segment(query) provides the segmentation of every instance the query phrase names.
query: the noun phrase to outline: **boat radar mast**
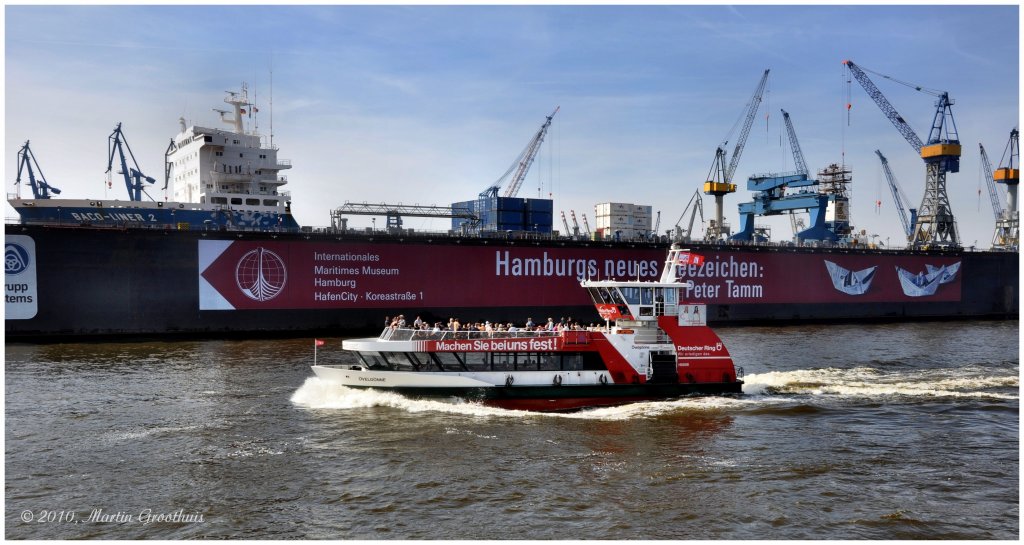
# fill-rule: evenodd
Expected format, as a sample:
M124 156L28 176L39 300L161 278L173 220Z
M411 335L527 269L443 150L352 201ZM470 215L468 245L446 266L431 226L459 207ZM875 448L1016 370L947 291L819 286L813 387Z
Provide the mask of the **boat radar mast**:
M240 92L230 91L226 91L227 95L224 100L224 102L233 106L233 111L217 109L213 109L220 114L221 121L233 127L233 132L244 134L242 116L247 113L249 108L253 111L258 111L253 103L249 102L247 83L242 82Z

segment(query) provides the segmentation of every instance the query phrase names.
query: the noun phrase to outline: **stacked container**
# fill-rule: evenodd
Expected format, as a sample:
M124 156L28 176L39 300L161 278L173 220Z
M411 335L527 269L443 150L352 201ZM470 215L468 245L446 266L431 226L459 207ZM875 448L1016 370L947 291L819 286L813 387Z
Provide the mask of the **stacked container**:
M595 205L596 225L596 231L601 239L615 238L617 232L619 238L632 238L648 236L652 228L652 206L646 205L637 205L626 203L600 203Z
M472 201L457 202L452 204L453 208L467 209L478 216L480 220L479 230L484 231L524 231L544 233L551 233L553 222L553 202L548 199L536 199L501 197L482 197ZM462 226L467 220L460 218L453 218L452 223L453 230L460 230Z

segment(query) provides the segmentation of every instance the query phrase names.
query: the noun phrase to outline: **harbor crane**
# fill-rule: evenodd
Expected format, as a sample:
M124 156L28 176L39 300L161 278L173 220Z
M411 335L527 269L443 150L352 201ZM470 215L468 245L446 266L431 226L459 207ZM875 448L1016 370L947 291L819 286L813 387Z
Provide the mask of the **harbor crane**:
M909 208L909 218L908 215L908 210L905 203L910 202L903 191L891 169L887 159L878 149L874 151L879 158L901 221L901 225L908 241L911 239L917 214L917 210L913 208Z
M1007 221L1004 248L1017 250L1019 242L1019 213L1017 207L1017 194L1019 182L1020 163L1019 146L1019 133L1016 127L1011 131L1009 140L1000 163L1000 167L994 171L993 176L996 183L1006 184L1007 194L1007 207L1005 213L1005 217Z
M570 210L570 215L572 222L574 235L578 235L580 232L579 224L578 224L574 210Z
M698 213L701 220L700 224L703 225L704 221L703 201L700 190L696 190L689 200L680 217L675 224L673 231L673 237L676 242L691 242L693 239L693 227ZM689 221L685 230L682 229L681 225L689 210Z
M29 183L34 199L51 199L50 193L57 194L61 193L60 189L52 186L45 180L45 177L29 145L27 140L17 154L18 167L16 181L16 185L20 185L23 170L27 175ZM38 178L35 176L38 171Z
M809 171L790 116L784 109L780 109L783 117L790 145L794 159L794 163L797 174L801 174L809 176ZM805 227L803 218L797 218L795 210L790 210L789 216L794 237Z
M987 153L984 148L983 144L979 143L979 151L982 163L982 169L991 203L995 222L995 228L992 243L993 249L1006 249L1008 240L1010 233L1010 223L1002 197L994 180L994 173Z
M660 228L661 214L661 213L660 209L657 213L657 217L651 234L653 238L658 236L658 232Z
M846 59L844 64L872 99L924 161L926 165L925 194L919 207L910 243L914 247L926 246L959 247L960 243L955 220L946 191L946 174L958 172L961 147L951 109L953 102L949 97L948 92L935 90L912 84L872 71L877 75L938 98L931 128L927 142L923 142L866 74L867 70ZM852 107L848 101L847 110Z
M719 241L727 232L723 227L723 196L736 191L736 186L732 180L762 98L770 70L766 68L751 98L744 108L745 115L742 127L734 148L728 165L726 165L726 152L727 140L722 142L716 149L714 161L703 187L704 193L715 197L715 224L709 228L706 234L708 241Z
M496 198L500 189L507 183L503 197L512 198L517 195L524 180L538 153L554 117L559 111L560 105L548 116L538 131L504 174L489 187L478 195L482 198Z
M561 211L561 219L565 230L564 233L568 236L571 232L564 211L565 210ZM573 233L574 236L579 233Z
M585 213L582 213L581 216L585 231L584 232L585 236L590 239L591 234L591 230L586 216Z
M109 155L106 173L110 173L113 167L115 151L119 156L120 166L118 173L123 175L127 190L131 201L142 201L141 195L144 191L143 181L150 184L157 182L154 178L147 176L142 173L133 153L124 136L121 128L122 124L118 123L112 134L108 138L108 149ZM126 148L135 168L128 168L125 152Z

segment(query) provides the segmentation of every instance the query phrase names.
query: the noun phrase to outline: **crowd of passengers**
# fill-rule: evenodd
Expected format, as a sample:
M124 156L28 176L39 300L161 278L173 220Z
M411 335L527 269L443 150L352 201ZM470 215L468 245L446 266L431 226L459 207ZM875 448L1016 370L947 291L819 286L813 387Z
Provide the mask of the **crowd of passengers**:
M511 323L493 323L489 321L463 324L456 318L449 318L448 322L435 322L431 324L419 316L410 324L406 322L404 315L399 315L393 318L385 317L385 327L392 330L403 329L410 329L434 333L449 331L455 333L473 331L489 334L501 332L513 333L518 332L553 332L576 331L600 331L601 327L592 323L588 326L584 326L570 318L562 318L557 322L550 316L544 324L535 324L532 318L527 318L526 322L522 327L518 327Z

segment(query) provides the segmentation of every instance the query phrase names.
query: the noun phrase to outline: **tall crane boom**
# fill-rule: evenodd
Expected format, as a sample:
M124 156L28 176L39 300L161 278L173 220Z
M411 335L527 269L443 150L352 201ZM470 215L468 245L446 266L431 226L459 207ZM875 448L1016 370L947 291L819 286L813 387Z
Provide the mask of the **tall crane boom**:
M924 144L915 132L903 118L861 68L852 61L846 60L843 62L868 94L897 129L919 154ZM852 106L847 104L848 109Z
M51 199L50 193L60 194L60 190L49 185L44 176L29 146L29 141L26 141L17 154L18 166L16 181L16 185L20 184L23 170L27 175L30 187L35 199ZM38 172L38 180L35 172Z
M143 191L143 182L151 184L157 182L154 178L144 175L141 171L132 151L123 134L120 122L108 138L108 149L109 155L107 173L112 171L115 152L118 154L121 168L120 172L123 176L131 201L141 201L141 195ZM128 168L125 148L132 161L134 168Z
M706 233L706 238L711 242L719 241L723 235L728 234L723 227L723 199L725 195L736 191L736 186L732 181L737 166L763 95L770 69L766 69L763 74L750 100L746 105L743 125L728 166L725 164L726 158L726 141L717 147L713 164L703 187L704 193L715 197L715 224Z
M726 183L731 183L734 174L738 166L739 160L750 132L753 122L762 99L767 80L770 70L766 69L750 101L747 106L747 112L741 132L734 148L728 168L726 171Z
M505 173L488 188L480 193L480 197L496 197L499 189L507 182L509 182L503 194L504 197L515 197L519 190L537 154L555 115L560 109L560 105L547 117L541 127Z
M791 120L789 113L781 109L794 159L794 161L797 173L808 175L809 172Z
M901 225L906 235L909 239L913 233L913 229L916 216L916 209L911 208L909 218L905 202L909 202L906 196L893 173L886 158L878 149L874 151L880 159L884 174L886 178L901 220Z
M885 78L939 98L927 144L922 141L869 78L863 69L851 61L845 59L844 64L878 106L924 161L926 166L925 191L915 222L910 242L915 246L943 246L960 247L955 219L946 193L946 173L958 172L961 149L951 108L953 103L947 92L929 89L880 74Z
M979 142L979 147L982 164L983 173L985 177L988 191L995 219L998 220L1003 217L1005 211L1005 207L1002 202L1001 196L998 191L993 174L993 169L991 163L983 145Z

